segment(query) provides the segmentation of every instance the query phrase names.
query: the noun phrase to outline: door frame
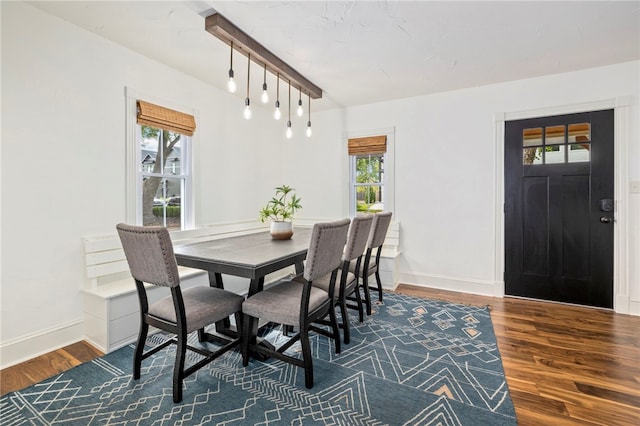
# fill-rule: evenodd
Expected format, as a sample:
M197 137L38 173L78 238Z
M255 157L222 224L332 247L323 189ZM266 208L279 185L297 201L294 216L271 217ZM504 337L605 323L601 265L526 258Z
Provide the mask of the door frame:
M493 296L504 297L505 291L504 273L505 269L504 260L505 253L504 208L505 199L504 186L504 162L505 122L516 120L610 109L614 109L614 187L615 211L613 283L613 308L615 312L626 314L630 313L628 249L629 244L627 231L629 210L628 204L629 196L628 184L629 180L628 169L629 121L629 108L631 104L631 96L626 96L576 104L563 105L523 111L501 112L494 114L495 192L494 221L495 241L494 268L495 285Z

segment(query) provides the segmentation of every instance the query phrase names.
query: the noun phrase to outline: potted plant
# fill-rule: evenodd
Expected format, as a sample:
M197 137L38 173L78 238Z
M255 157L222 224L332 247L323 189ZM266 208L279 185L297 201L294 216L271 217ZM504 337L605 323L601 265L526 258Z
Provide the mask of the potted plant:
M275 195L259 212L260 221L264 223L267 218L271 220L270 232L273 239L284 240L290 239L293 234L293 227L292 222L296 210L303 208L300 203L301 199L296 195L294 187L283 185L275 188Z

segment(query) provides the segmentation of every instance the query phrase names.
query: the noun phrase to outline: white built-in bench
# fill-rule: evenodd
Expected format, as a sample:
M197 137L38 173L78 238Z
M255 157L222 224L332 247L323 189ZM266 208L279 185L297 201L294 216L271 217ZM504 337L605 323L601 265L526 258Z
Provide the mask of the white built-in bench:
M390 225L386 235L381 254L380 260L379 271L383 288L394 291L399 283L398 276L398 259L401 253L400 248L400 222L392 222ZM369 281L371 286L372 281Z
M111 352L136 340L139 328L139 304L137 294L119 238L115 232L109 235L84 237L86 281L82 290L84 307L85 339L105 353ZM255 222L213 225L193 230L171 232L171 237L174 245L217 239L263 231L267 230L266 225ZM397 258L399 254L399 225L393 222L387 234L381 257L380 273L384 288L393 289L397 286ZM179 267L181 286L185 288L201 285L210 285L206 271L183 267ZM248 281L239 277L224 276L223 280L226 289L242 294L246 294ZM149 303L153 303L169 294L168 289L147 285ZM270 275L266 278L267 282L275 281L293 272L292 267Z
M107 354L136 340L140 322L138 297L119 238L114 230L113 234L107 235L84 237L84 246L86 281L82 291L84 308L85 339ZM241 223L214 225L192 230L171 232L171 237L174 245L222 238L267 230L264 224L254 222L248 223ZM207 271L183 267L179 267L181 286L185 288L201 285L209 285ZM168 289L147 285L149 302L152 303L169 294ZM241 293L246 290L246 283L234 281L234 277L225 277L225 288Z

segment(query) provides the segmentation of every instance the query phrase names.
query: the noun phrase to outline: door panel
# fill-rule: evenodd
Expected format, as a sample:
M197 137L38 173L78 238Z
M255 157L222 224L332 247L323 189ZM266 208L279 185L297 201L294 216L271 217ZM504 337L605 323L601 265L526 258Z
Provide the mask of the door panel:
M613 212L604 212L600 200L613 199L613 110L511 121L505 124L505 293L511 295L609 308L613 308L613 222L603 223L601 217L613 219Z

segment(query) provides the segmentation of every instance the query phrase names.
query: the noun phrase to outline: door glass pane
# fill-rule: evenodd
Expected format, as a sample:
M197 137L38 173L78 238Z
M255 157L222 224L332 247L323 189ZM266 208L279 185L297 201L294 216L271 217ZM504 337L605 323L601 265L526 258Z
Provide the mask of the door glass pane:
M542 128L538 127L539 128L529 128L523 130L523 146L526 147L534 146L543 144L542 139Z
M545 145L563 144L564 142L565 130L565 126L550 126L545 128Z
M568 143L583 142L590 142L591 138L590 137L590 123L581 123L577 124L572 124L568 126Z
M590 162L590 143L584 143L582 144L573 144L569 145L568 158L568 163L583 162Z
M564 152L565 154L565 145L556 145L552 146L547 146L545 150L545 164L549 164L564 163L565 159Z
M542 147L534 147L530 148L523 148L523 165L542 164Z

